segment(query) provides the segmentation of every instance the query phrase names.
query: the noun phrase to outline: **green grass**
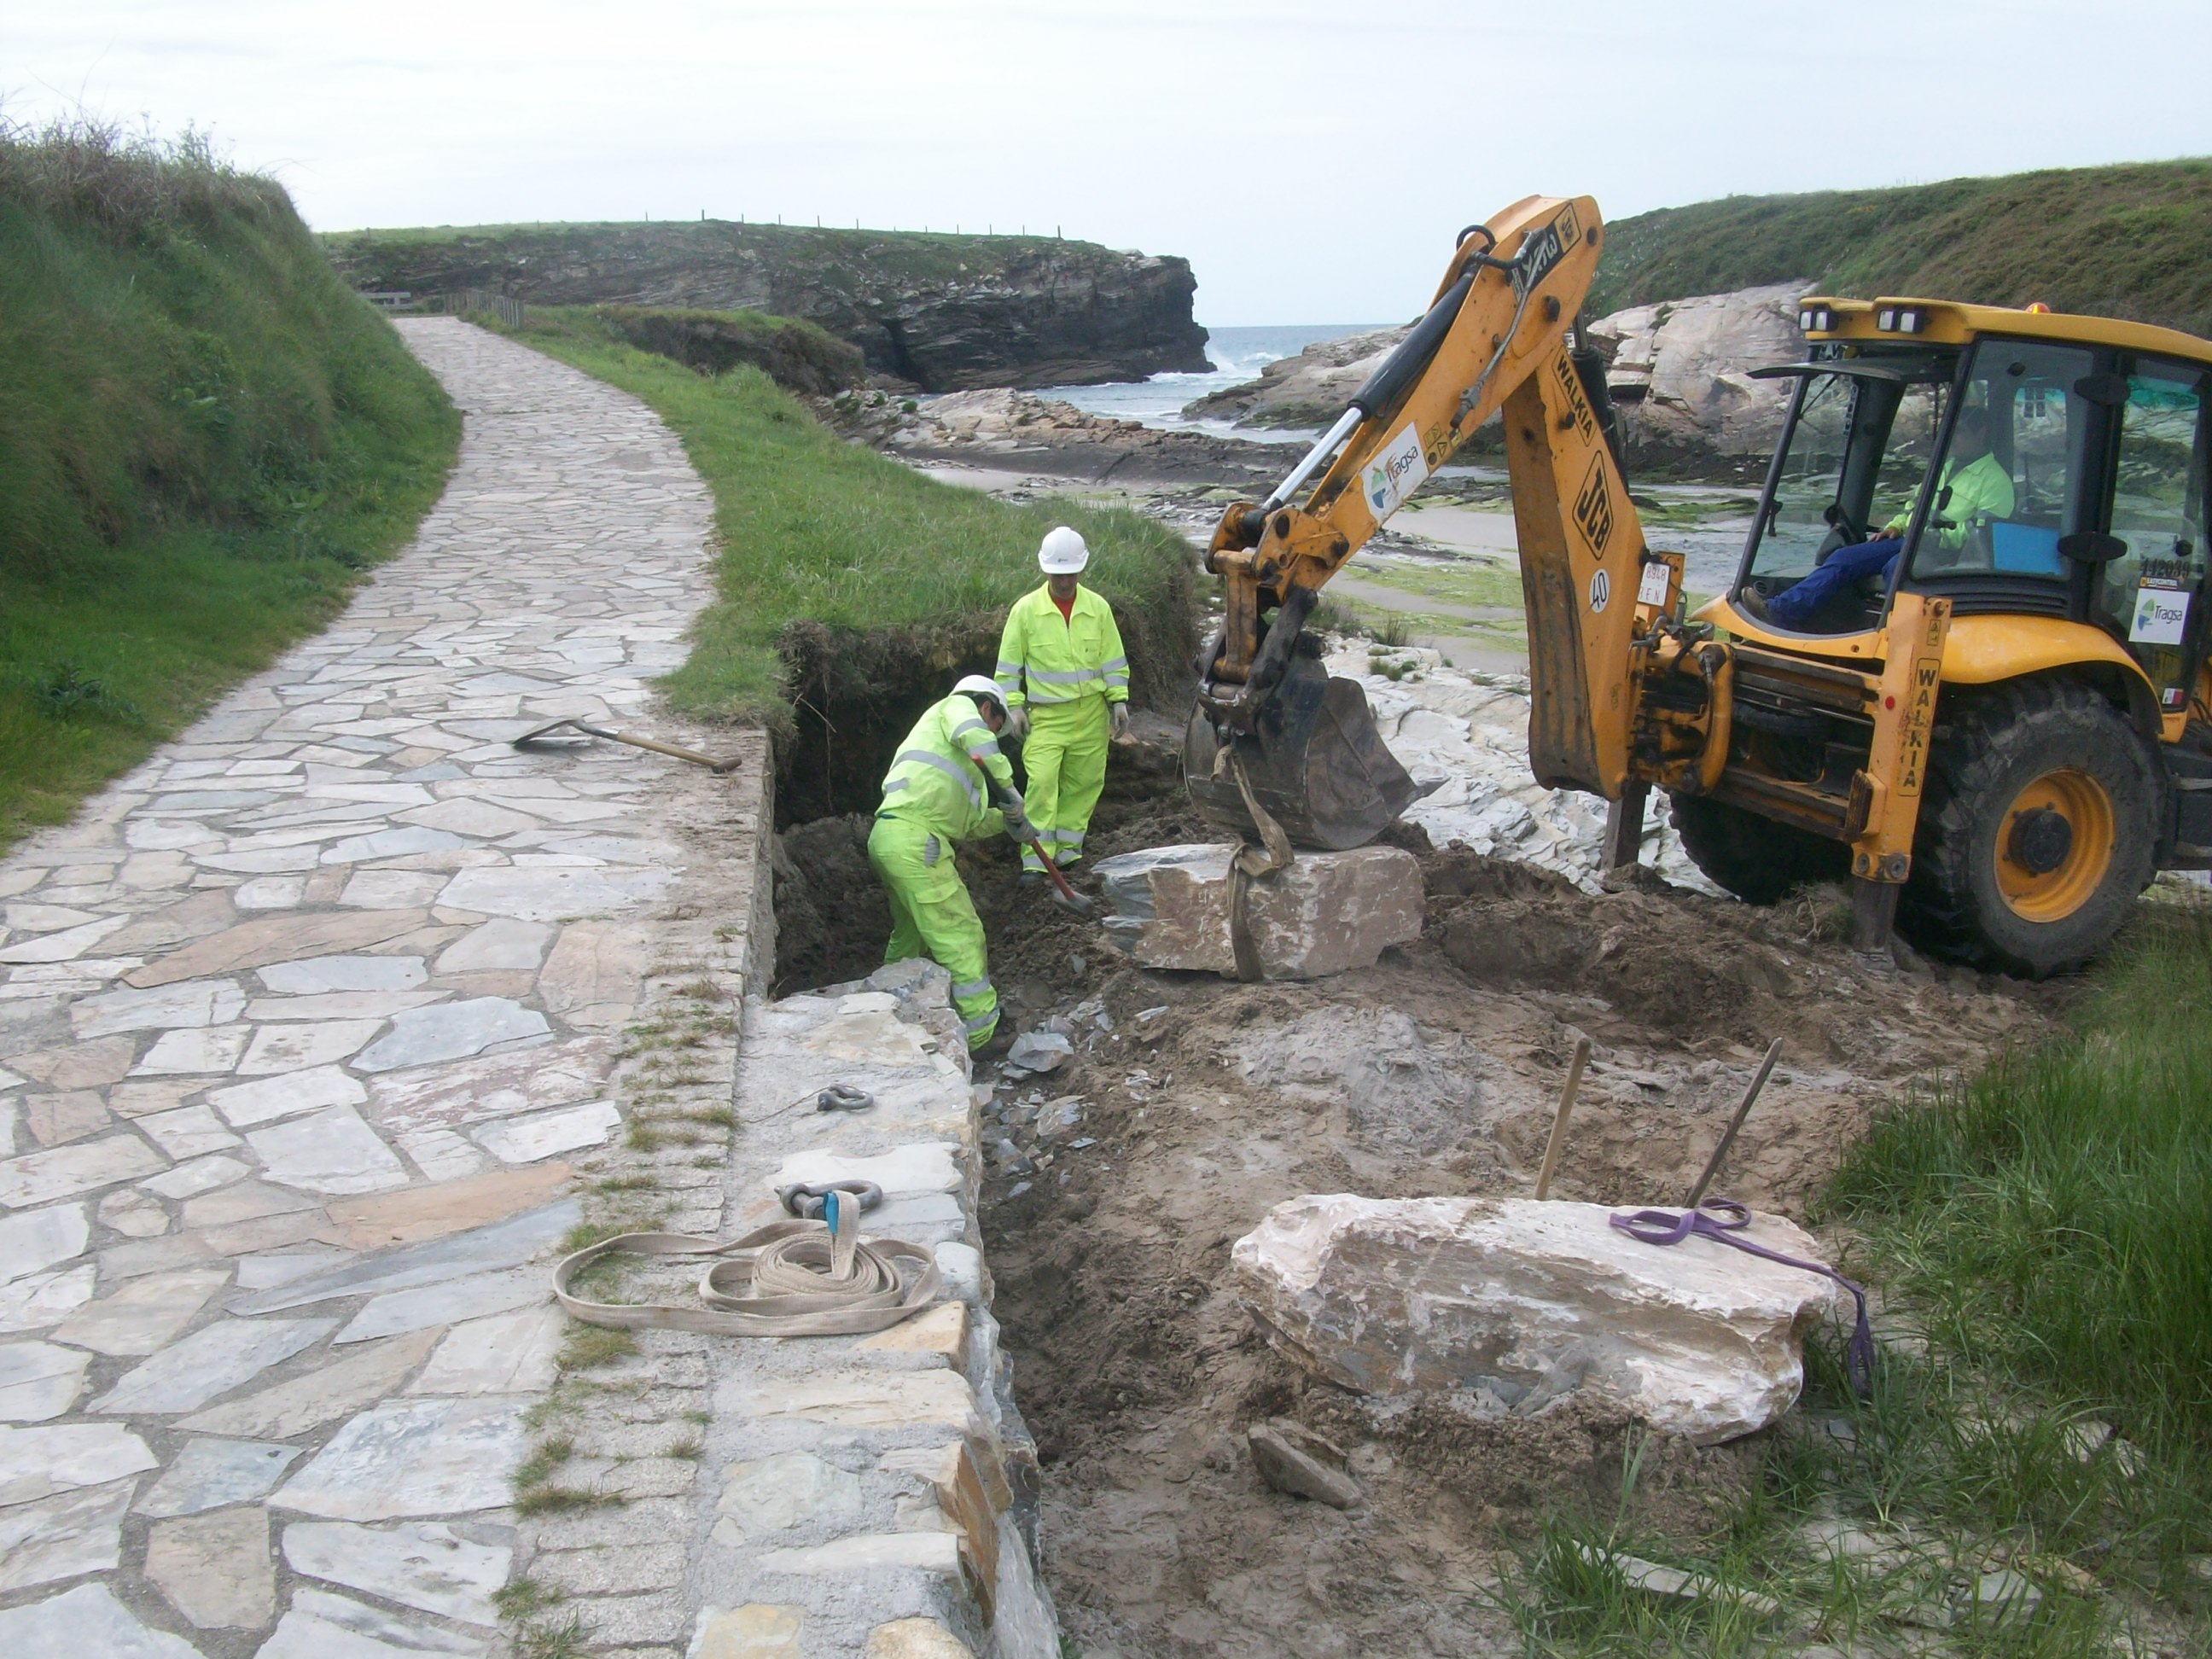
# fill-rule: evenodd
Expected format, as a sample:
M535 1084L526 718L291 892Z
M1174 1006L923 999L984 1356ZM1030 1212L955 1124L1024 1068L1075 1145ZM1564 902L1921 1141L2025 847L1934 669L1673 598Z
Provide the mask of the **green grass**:
M1753 285L1796 280L1842 298L1903 293L2014 307L2039 300L2061 311L2115 316L2212 335L2212 160L2187 160L1964 179L1903 188L1729 198L1623 218L1611 225L1589 304L1593 313Z
M458 445L459 416L392 329L337 278L276 184L219 164L195 140L163 147L81 125L40 132L0 128L0 844L68 816L84 796L142 759L236 682L335 617L361 572L398 550L438 492Z
M917 637L959 641L985 629L995 646L996 618L1010 601L1038 582L1035 550L1045 531L1063 521L1081 530L1093 551L1085 580L1114 603L1132 661L1133 694L1139 701L1171 702L1193 641L1197 570L1194 555L1171 531L1133 512L1052 501L1021 507L921 477L897 462L838 438L757 369L742 366L711 378L636 348L588 338L535 308L520 339L641 398L671 425L714 493L720 542L716 600L695 624L692 655L664 686L675 707L703 717L757 720L786 729L793 714L785 629L804 622L846 637L890 631ZM948 644L936 669L950 684L957 645Z
M1827 1343L1808 1347L1807 1389L1797 1414L1759 1447L1748 1494L1705 1537L1662 1536L1644 1523L1632 1489L1612 1514L1562 1513L1547 1518L1498 1592L1532 1654L1749 1656L1823 1644L1846 1650L2094 1659L2129 1650L2212 1654L2212 1589L2199 1568L2212 1538L2212 1160L2204 1124L2212 1082L2212 908L2151 904L2098 975L2067 1030L1926 1100L1902 1103L1878 1121L1836 1182L1828 1206L1856 1239L1853 1268L1880 1284L1893 1316L1871 1397L1854 1399ZM1610 1558L1622 1552L1705 1575L1717 1593L1693 1602L1631 1588ZM2016 1572L2041 1594L2033 1614L2003 1617L1960 1599L1984 1571ZM1819 1532L1841 1524L1881 1553L1838 1559ZM1926 1613L1946 1603L1963 1610L1948 1628L1929 1629Z

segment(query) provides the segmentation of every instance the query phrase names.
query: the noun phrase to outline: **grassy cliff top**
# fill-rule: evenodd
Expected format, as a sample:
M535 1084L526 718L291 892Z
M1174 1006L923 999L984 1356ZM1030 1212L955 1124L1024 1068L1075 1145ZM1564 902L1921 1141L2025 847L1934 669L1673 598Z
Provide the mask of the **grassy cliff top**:
M1928 185L1803 194L1731 197L1613 221L1590 301L1592 313L1796 279L1843 298L1899 293L2007 306L2041 301L2061 311L2108 315L2212 335L2212 160L2197 159L1954 179Z
M1082 240L1042 234L987 234L787 226L744 221L582 222L374 228L324 233L320 240L342 264L366 267L411 248L472 249L499 255L535 247L575 248L621 240L665 243L690 241L717 249L741 246L786 264L843 263L862 258L887 277L908 281L951 281L1013 265L1049 260L1085 265L1122 263L1146 256Z

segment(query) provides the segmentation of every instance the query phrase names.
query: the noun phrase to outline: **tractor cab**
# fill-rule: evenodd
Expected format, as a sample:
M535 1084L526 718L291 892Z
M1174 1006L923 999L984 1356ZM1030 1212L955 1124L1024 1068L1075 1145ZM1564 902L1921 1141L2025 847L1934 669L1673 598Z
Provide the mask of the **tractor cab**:
M2043 618L2094 632L2085 653L2133 665L2128 701L2177 738L2206 658L2206 403L2212 379L2203 342L2148 325L1899 298L1863 302L1809 298L1799 321L1811 344L1806 361L1755 372L1794 381L1786 423L1729 602L1707 614L1741 636L1794 651L1870 660L1881 655L1880 630L1899 590L1948 599L1957 625L1974 617ZM1839 558L1838 569L1801 588L1806 579Z

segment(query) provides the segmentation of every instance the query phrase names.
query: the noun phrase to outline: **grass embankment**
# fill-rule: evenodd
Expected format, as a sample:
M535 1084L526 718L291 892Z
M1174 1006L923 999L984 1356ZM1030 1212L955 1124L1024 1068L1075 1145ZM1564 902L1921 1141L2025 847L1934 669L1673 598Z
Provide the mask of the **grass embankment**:
M1548 1526L1507 1596L1535 1651L1754 1654L1824 1642L1851 1651L2067 1656L2212 1652L2212 912L2201 906L2148 906L2065 1032L1926 1101L1903 1104L1881 1119L1835 1183L1830 1218L1862 1240L1854 1254L1917 1339L1887 1344L1872 1399L1853 1400L1827 1352L1814 1351L1802 1413L1762 1450L1752 1495L1701 1546L1642 1536L1626 1521L1564 1517ZM1710 1592L1701 1601L1664 1599L1630 1589L1607 1554L1623 1550L1702 1573Z
M1911 294L2013 307L2040 301L2060 311L2115 316L2212 335L2212 160L2185 160L1955 179L1922 186L1723 198L1613 221L1589 301L1592 313L1797 279L1840 298Z
M743 365L711 376L610 337L585 315L533 307L520 339L641 398L671 425L714 493L720 542L716 600L695 624L692 655L664 687L675 708L703 718L762 720L812 755L819 743L838 784L817 806L838 804L849 772L863 794L879 783L885 746L961 672L991 671L1005 606L1039 581L1035 553L1043 533L1059 522L1075 526L1092 549L1085 581L1113 602L1131 661L1135 700L1180 708L1196 611L1197 565L1190 550L1170 530L1134 512L1051 499L1020 507L925 477L870 449L844 441L757 368Z
M398 549L438 492L458 443L459 417L387 325L339 282L276 184L223 166L194 142L162 148L82 125L40 133L0 129L0 843L67 817L81 799L187 724L223 690L335 616L361 572Z

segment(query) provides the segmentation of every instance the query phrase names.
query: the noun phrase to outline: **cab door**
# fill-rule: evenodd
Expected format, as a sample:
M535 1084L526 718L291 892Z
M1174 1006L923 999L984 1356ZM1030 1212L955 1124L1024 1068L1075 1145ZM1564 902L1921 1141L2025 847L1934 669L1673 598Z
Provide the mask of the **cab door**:
M2171 717L2185 712L2206 647L2206 497L2208 436L2204 409L2212 374L2202 366L2139 356L2125 362L2127 396L2118 412L2109 520L2110 532L2124 550L2097 572L2091 602L2098 620L2123 640L2154 687L2162 714Z

